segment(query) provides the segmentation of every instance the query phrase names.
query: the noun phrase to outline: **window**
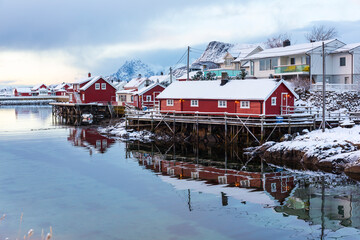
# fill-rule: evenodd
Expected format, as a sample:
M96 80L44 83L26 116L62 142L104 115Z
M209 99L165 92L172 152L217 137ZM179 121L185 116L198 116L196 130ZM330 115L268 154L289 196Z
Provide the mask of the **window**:
M231 64L231 59L230 58L226 58L225 61L225 66L230 66Z
M295 58L290 58L290 65L295 65Z
M271 106L276 106L276 97L272 97L271 100Z
M346 58L344 57L340 57L340 66L346 66Z
M174 104L174 103L173 99L167 99L166 105L169 106L173 106Z
M265 59L262 59L258 62L260 62L260 66L259 70L262 71L269 70L273 70L277 65L278 67L278 58L269 58Z
M95 83L95 90L100 90L100 83Z
M151 95L147 95L146 97L146 101L149 102L151 101Z
M221 108L226 108L227 106L227 101L221 100L219 100L218 103L218 107Z
M191 107L198 107L198 100L191 100L191 105L190 103Z
M119 98L120 102L126 102L126 95L120 95Z
M250 64L250 75L253 76L254 74L254 62L251 61Z
M85 101L85 94L82 94L82 101Z
M131 96L131 102L135 101L134 100L134 96Z
M250 108L250 102L248 101L241 101L240 104L240 108Z
M101 83L101 88L102 90L106 90L106 83Z

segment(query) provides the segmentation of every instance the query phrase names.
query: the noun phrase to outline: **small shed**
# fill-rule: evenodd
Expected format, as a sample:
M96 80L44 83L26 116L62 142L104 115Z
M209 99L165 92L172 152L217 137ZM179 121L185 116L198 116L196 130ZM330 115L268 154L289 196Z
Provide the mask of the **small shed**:
M284 114L286 107L294 106L294 100L299 97L284 80L266 79L253 79L249 80L233 80L193 81L182 81L174 82L156 97L160 100L160 109L162 113L171 112L175 112L191 114L198 112L212 114L218 114L229 113L241 116L246 116L257 117L261 115L272 116Z
M32 96L32 93L31 88L15 88L14 91L14 96Z

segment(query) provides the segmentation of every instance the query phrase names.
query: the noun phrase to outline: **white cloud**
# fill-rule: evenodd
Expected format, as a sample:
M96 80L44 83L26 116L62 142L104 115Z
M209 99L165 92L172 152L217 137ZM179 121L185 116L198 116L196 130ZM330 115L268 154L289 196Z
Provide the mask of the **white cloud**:
M14 85L32 85L42 83L50 84L64 82L71 82L75 76L84 75L87 71L74 67L72 64L74 60L71 56L61 51L46 51L42 52L24 51L2 51L0 57L0 82L10 82Z

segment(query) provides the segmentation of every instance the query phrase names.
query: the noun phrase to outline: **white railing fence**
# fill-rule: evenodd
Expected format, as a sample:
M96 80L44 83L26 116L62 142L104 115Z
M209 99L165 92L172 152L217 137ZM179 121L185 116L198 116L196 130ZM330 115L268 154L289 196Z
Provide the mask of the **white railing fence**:
M341 92L350 91L357 92L360 90L360 86L357 84L328 84L327 82L326 87L326 91L331 92L329 91L337 92ZM312 84L310 87L310 91L316 92L317 91L322 91L323 84Z

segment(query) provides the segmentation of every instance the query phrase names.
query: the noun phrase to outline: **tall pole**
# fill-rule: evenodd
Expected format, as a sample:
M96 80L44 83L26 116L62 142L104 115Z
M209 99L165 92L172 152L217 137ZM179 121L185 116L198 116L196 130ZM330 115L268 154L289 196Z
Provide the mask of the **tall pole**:
M323 107L322 112L322 132L325 132L325 96L326 92L325 85L326 87L325 66L325 51L324 42L322 42L322 48L323 72L323 79L322 96L322 103Z
M172 67L170 67L170 85L172 82Z
M187 55L187 81L189 81L189 60L190 50L190 46L188 46Z

